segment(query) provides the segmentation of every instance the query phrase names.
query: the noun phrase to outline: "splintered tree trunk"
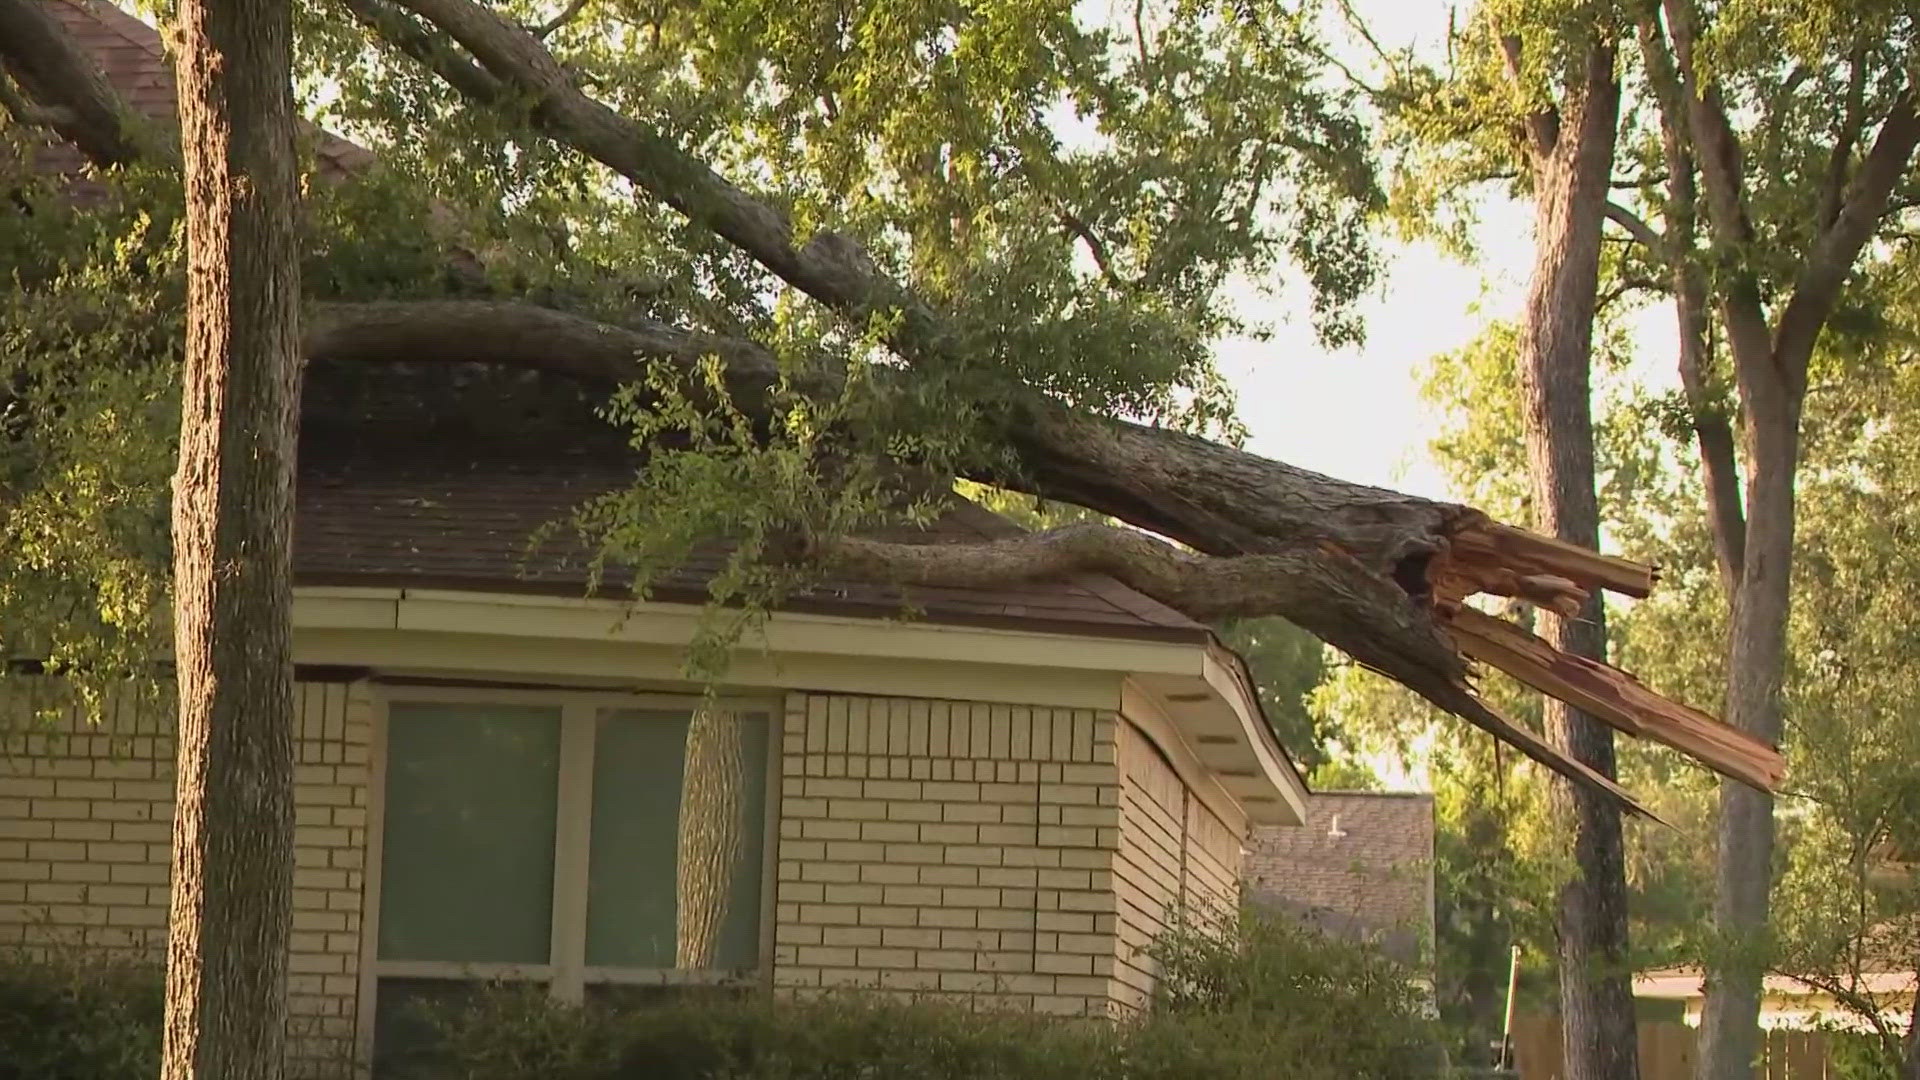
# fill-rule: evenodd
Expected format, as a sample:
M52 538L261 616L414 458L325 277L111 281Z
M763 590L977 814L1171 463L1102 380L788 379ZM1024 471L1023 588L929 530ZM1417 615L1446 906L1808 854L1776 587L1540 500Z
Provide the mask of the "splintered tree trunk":
M740 847L744 785L744 755L742 723L730 713L704 707L695 714L688 727L679 828L676 873L677 927L676 966L684 970L713 967L720 933L725 920L734 866Z
M292 875L292 685L289 552L297 390L296 168L291 83L291 11L285 0L181 0L179 81L189 250L188 319L179 461L173 502L176 650L179 690L177 805L174 833L163 1073L166 1080L253 1080L280 1076L284 1051Z
M1525 395L1525 428L1538 528L1562 540L1597 549L1599 529L1590 402L1590 360L1603 218L1614 148L1619 97L1611 45L1595 45L1587 55L1584 85L1566 109L1553 141L1536 151L1536 250L1519 359ZM1562 886L1556 905L1566 1072L1567 1080L1633 1080L1637 1075L1636 1035L1626 954L1627 908L1621 814L1587 790L1562 782L1555 787L1574 821L1574 876ZM1582 762L1610 777L1616 768L1611 729L1562 701L1547 699L1544 712L1549 738ZM1544 638L1566 653L1605 659L1604 608L1596 592L1573 619L1543 611Z

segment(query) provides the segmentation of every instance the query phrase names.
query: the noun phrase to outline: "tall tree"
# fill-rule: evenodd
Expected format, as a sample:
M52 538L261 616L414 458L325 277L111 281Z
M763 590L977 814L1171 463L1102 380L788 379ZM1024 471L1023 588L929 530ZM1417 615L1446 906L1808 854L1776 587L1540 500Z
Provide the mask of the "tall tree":
M177 775L163 1075L168 1080L264 1080L281 1075L284 1052L293 865L293 678L291 644L291 521L299 374L297 198L291 11L285 0L183 0L180 6L179 111L186 201L187 313L178 463L173 502L175 660L178 680Z
M1478 6L1461 29L1448 35L1450 68L1442 73L1385 55L1390 81L1375 94L1407 141L1402 190L1422 229L1432 229L1432 210L1461 198L1460 180L1478 198L1489 180L1504 180L1534 208L1534 255L1517 339L1513 343L1533 526L1548 534L1593 549L1600 539L1591 399L1591 360L1602 263L1602 239L1620 118L1619 11L1615 3L1489 3ZM1622 823L1616 808L1567 788L1557 795L1571 822L1571 860L1557 899L1556 933L1567 1074L1580 1079L1637 1075L1627 941L1627 891ZM1586 595L1576 603L1544 605L1541 636L1563 655L1603 663L1607 652L1604 609L1598 595ZM1612 729L1574 702L1551 701L1542 717L1549 740L1602 775L1615 773Z
M1597 550L1600 538L1591 401L1591 365L1604 217L1612 171L1620 102L1613 14L1607 6L1576 12L1557 46L1571 55L1558 104L1531 109L1523 118L1525 149L1533 189L1535 254L1521 327L1517 362L1524 393L1523 413L1536 528L1564 540ZM1557 897L1557 930L1564 1065L1569 1080L1633 1080L1637 1075L1637 1040L1627 951L1628 898L1621 816L1616 806L1566 784L1558 792L1573 817L1573 866ZM1612 730L1567 702L1546 701L1543 719L1550 739L1601 774L1616 774ZM1605 660L1606 640L1603 599L1595 593L1574 613L1543 611L1543 638L1568 655ZM1523 79L1527 57L1521 36L1503 31L1502 48L1514 79Z
M1873 4L1817 4L1790 11L1668 0L1641 6L1638 34L1660 131L1642 199L1659 230L1625 207L1609 208L1676 301L1680 372L1700 454L1718 556L1731 605L1726 668L1726 715L1732 724L1769 743L1781 739L1795 526L1795 491L1810 360L1864 249L1909 198L1911 164L1920 133L1913 60L1917 26L1912 10ZM1767 792L1730 782L1722 786L1715 919L1719 944L1711 952L1708 1002L1701 1028L1700 1076L1705 1080L1750 1077L1758 1050L1758 1016L1776 843L1772 799ZM1723 342L1739 404L1737 445L1716 370L1716 338Z

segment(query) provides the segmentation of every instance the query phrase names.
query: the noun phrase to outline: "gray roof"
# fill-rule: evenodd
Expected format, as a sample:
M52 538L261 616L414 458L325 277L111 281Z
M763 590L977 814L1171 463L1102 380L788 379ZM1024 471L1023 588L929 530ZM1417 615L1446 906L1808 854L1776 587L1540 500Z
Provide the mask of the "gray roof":
M1295 916L1330 933L1378 943L1390 957L1417 965L1429 954L1434 927L1434 806L1431 794L1322 791L1310 797L1303 826L1258 826L1250 836L1243 872L1246 896L1255 905Z

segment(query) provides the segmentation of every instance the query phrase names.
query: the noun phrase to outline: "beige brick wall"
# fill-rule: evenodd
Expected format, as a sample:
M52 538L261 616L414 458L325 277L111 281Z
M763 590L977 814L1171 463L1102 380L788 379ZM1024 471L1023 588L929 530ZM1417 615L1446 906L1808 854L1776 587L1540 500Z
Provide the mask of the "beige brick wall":
M1010 1007L1077 1015L1106 1015L1145 1004L1155 972L1141 952L1183 908L1213 914L1237 901L1240 838L1192 794L1147 738L1115 713L934 701L790 694L784 734L774 969L775 985L790 989L853 986L953 996L983 1007Z
M30 698L46 690L23 679L0 688L0 851L0 947L81 947L160 954L165 944L173 796L172 718L118 708L98 727L85 723L74 709L36 721ZM297 685L296 862L289 1008L296 1075L318 1075L337 1070L352 1046L358 968L371 732L370 701L361 685L303 682Z
M1111 713L918 700L795 694L789 696L782 759L782 795L773 977L777 986L794 990L854 986L945 996L982 1006L1104 1016L1113 997L1114 938L1113 855L1121 841Z
M786 992L862 987L940 996L985 1008L1017 1008L1071 1015L1107 1015L1143 1005L1152 989L1153 966L1141 953L1182 908L1212 910L1236 897L1241 840L1187 788L1149 739L1113 712L923 700L791 693L783 729L771 979ZM171 719L133 716L127 711L95 729L68 717L53 723L0 728L0 946L67 944L121 950L154 949L164 941L172 796ZM290 997L299 1074L336 1069L354 1044L373 705L364 685L302 682L299 691L295 908Z
M1205 923L1232 909L1238 902L1242 839L1192 792L1158 747L1131 724L1118 724L1116 749L1121 827L1114 874L1117 919L1116 1000L1123 1008L1140 1008L1150 999L1159 971L1148 950L1155 941L1184 917L1190 922Z

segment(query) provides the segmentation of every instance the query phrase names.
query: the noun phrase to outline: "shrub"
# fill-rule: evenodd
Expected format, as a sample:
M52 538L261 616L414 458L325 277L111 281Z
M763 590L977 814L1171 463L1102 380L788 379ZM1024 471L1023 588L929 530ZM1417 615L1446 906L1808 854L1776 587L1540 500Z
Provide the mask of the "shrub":
M40 956L18 951L0 954L0 1080L147 1080L159 1074L163 1007L163 978L159 964L147 959L65 955Z
M1155 1011L1141 1022L1142 1037L1165 1038L1157 1029L1204 1032L1220 1063L1216 1076L1250 1075L1231 1069L1232 1052L1251 1043L1263 1059L1307 1062L1295 1075L1387 1079L1433 1075L1444 1068L1439 1028L1413 973L1371 947L1327 936L1290 920L1248 909L1209 928L1178 926L1148 951L1162 966Z
M1250 916L1229 926L1224 937L1177 932L1154 951L1166 968L1165 990L1152 1013L1118 1023L985 1011L936 1001L851 993L797 1001L764 996L684 997L643 1008L599 1002L573 1008L556 1006L537 990L498 988L435 1015L439 1050L408 1061L407 1080L1004 1080L1397 1080L1437 1076L1435 1031L1407 974L1370 951Z

